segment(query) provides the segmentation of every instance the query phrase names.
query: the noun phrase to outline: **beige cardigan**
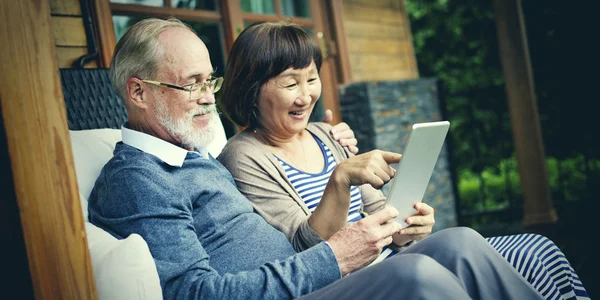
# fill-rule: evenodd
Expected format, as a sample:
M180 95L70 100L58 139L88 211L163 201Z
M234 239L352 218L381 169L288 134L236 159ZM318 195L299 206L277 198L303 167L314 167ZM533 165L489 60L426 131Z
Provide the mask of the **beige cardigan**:
M240 132L229 140L217 159L231 172L239 190L251 201L255 209L266 221L286 235L298 252L312 247L323 240L308 224L308 219L310 212L287 177L283 168L266 146L259 141L250 132ZM335 160L338 164L352 154L348 153L336 142L331 138L330 133L331 126L324 123L312 123L308 125L307 130L315 135L331 150ZM366 184L359 187L362 198L361 213L365 215L375 212L384 207L385 197L380 191Z

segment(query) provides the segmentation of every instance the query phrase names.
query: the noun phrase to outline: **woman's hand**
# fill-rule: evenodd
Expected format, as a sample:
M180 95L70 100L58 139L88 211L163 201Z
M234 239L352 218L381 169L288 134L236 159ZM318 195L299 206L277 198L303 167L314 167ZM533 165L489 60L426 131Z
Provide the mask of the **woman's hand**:
M353 131L346 122L342 122L332 127L330 132L334 140L338 142L342 147L346 147L350 152L354 154L358 153L358 148L356 147L357 143L357 139L356 139ZM332 113L329 109L325 111L325 115L321 121L330 124L332 120Z
M403 155L396 153L378 150L374 150L369 152L352 157L340 162L332 174L330 180L334 180L335 183L349 189L352 186L359 186L367 183L377 189L381 188L385 183L389 182L396 172L389 164L398 163Z
M388 165L399 162L402 155L395 153L376 150L370 152L356 156L351 157L343 161L334 169L325 189L321 200L307 222L325 241L331 237L347 223L348 213L351 200L350 194L351 186L357 186L368 183L377 188L379 188L389 181L395 174L395 170Z
M412 225L401 230L393 236L394 244L401 246L410 241L417 241L423 239L430 234L435 223L434 216L434 209L430 206L421 202L415 204L414 207L417 211L417 213L409 217L405 221L407 223Z

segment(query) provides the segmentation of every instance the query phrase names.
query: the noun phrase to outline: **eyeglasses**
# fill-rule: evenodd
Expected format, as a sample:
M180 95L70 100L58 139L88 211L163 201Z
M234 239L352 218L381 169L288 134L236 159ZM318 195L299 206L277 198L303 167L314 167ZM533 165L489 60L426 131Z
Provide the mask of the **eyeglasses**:
M185 91L189 93L189 101L196 100L202 98L207 90L210 90L213 94L219 91L222 85L223 81L223 77L218 77L216 78L212 78L208 81L200 83L195 83L183 86L179 86L161 82L148 80L141 80L144 82L150 84L159 86L163 86L174 89Z

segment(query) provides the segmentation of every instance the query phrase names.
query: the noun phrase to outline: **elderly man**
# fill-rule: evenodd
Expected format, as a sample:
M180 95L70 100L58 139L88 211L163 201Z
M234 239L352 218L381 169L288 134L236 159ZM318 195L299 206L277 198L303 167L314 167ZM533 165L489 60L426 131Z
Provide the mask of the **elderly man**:
M114 156L103 169L90 196L89 212L91 221L120 239L137 232L145 239L155 260L165 299L283 299L303 297L309 299L351 298L462 299L475 298L498 299L539 299L539 294L473 230L456 229L451 237L442 233L436 233L406 250L406 254L396 256L376 265L361 269L375 259L383 246L391 243L392 237L401 227L392 220L398 213L390 207L354 223L350 223L329 239L298 254L284 235L266 223L259 215L254 213L250 202L239 193L231 176L225 168L207 153L206 146L213 138L213 127L219 122L214 103L214 93L222 82L212 76L213 70L207 48L193 32L179 21L147 19L131 27L117 44L111 65L112 82L125 102L129 117L122 129L123 142L116 144Z

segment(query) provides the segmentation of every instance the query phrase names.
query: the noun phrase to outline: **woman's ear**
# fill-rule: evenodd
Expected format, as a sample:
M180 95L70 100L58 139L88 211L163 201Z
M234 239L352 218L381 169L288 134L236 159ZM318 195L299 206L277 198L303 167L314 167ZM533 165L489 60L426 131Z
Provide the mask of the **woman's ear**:
M147 108L147 98L149 93L149 87L143 82L137 78L132 77L128 80L126 84L127 96L127 102L137 107L143 108Z

